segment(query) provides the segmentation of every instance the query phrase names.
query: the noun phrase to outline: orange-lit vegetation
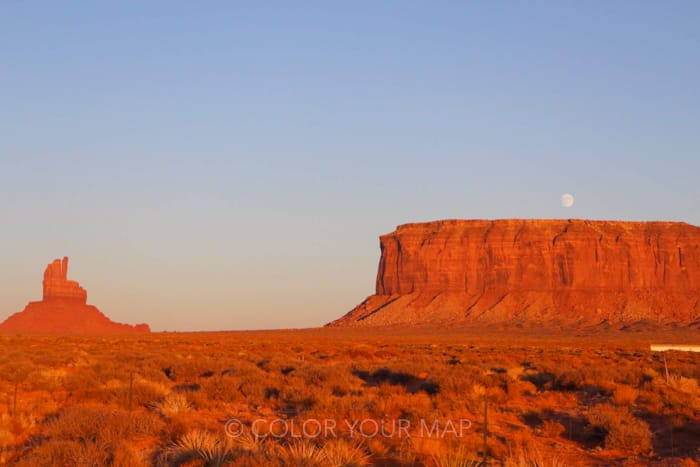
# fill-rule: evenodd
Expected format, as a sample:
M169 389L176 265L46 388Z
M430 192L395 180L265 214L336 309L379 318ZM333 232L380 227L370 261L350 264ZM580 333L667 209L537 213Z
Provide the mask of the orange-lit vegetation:
M0 337L0 462L27 466L98 465L136 466L159 465L318 465L322 466L385 465L470 466L487 459L490 465L525 466L606 465L656 465L665 459L669 465L693 465L700 454L700 353L667 353L668 377L662 355L649 352L648 342L661 339L656 336L624 333L572 338L472 331L420 333L334 329L320 330L148 335L116 337ZM388 426L402 420L407 433L394 427L371 437L373 429L352 430L351 423L370 420ZM335 421L334 431L318 432L313 424L306 437L299 430L310 420ZM471 421L465 432L447 429L461 420ZM276 435L258 438L251 433L254 426L258 433ZM227 420L240 420L234 431ZM422 422L436 431L420 430ZM697 332L684 337L697 340ZM484 453L484 420L487 425ZM282 437L283 426L291 431Z

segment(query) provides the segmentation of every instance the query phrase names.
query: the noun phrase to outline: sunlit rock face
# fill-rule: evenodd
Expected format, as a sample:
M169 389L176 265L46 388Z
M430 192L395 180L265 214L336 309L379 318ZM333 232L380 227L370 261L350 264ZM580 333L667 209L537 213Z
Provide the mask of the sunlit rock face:
M572 325L581 324L646 322L662 324L692 324L700 319L700 228L683 223L667 222L632 222L569 220L448 220L404 225L380 238L381 256L376 284L376 293L331 325L449 324L468 323L505 323L523 326L551 323Z
M142 332L150 332L149 325L141 324L135 326L113 322L95 307L87 304L87 292L76 282L68 279L68 257L61 259L56 259L48 265L44 273L42 301L29 303L23 311L14 314L0 324L0 332L13 333L52 334L112 334Z
M64 256L63 260L56 259L48 265L44 273L43 288L43 301L45 302L54 299L59 299L72 300L86 305L87 299L87 292L76 282L67 279L68 263L68 258Z

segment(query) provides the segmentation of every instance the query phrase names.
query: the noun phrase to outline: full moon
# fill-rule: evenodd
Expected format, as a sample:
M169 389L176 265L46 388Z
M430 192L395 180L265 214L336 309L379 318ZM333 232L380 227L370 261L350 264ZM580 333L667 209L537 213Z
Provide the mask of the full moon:
M562 206L566 208L571 208L574 204L574 196L570 194L566 193L561 196L560 201Z

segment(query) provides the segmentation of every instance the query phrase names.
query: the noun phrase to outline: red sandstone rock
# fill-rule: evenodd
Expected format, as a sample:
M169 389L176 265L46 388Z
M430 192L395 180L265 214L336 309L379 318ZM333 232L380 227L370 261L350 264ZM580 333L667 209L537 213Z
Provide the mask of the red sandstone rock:
M117 333L150 332L148 324L140 324L135 326L113 322L103 314L95 307L87 304L87 292L76 282L67 279L68 265L68 258L64 256L63 260L55 260L47 266L44 274L43 289L43 300L39 302L30 302L23 311L14 314L0 324L0 332L52 334L60 333L75 334L113 334Z
M80 302L85 305L87 301L87 292L74 281L67 280L68 258L64 257L62 261L57 259L48 265L44 273L43 288L43 301L47 301L52 299L57 298Z
M573 325L648 321L659 324L696 324L700 319L700 228L683 223L663 222L627 222L572 220L448 220L435 222L401 225L396 231L380 237L381 255L375 293L331 326L352 325L506 323L529 326L550 323Z

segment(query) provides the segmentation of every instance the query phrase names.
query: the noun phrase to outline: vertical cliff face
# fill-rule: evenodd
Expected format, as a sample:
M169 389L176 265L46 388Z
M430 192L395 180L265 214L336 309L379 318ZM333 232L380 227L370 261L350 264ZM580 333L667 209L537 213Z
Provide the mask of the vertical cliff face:
M30 302L23 311L14 314L0 324L0 332L52 334L110 334L117 333L150 332L149 325L141 324L133 326L112 321L95 307L87 304L87 292L77 282L68 280L68 258L64 256L62 260L57 259L48 265L44 272L42 301Z
M64 256L63 260L56 259L48 265L44 273L43 288L43 301L48 301L54 299L62 299L74 301L79 303L86 304L87 300L87 292L76 282L67 279L68 267L68 258Z
M700 228L681 223L661 222L618 222L574 220L527 220L467 221L452 220L399 226L397 230L380 238L381 255L375 293L333 325L443 323L472 322L510 322L516 324L552 322L566 323L631 322L642 320L669 323L689 323L700 318Z

